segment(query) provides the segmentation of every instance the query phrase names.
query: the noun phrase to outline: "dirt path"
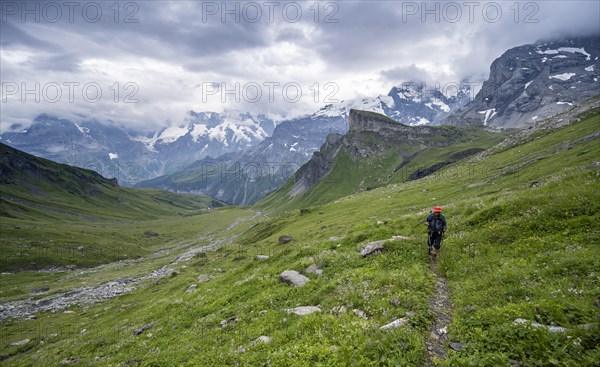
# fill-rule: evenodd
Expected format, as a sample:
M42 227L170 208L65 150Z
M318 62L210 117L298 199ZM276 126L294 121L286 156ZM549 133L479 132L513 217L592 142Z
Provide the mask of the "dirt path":
M451 321L451 317L453 306L450 297L450 292L446 280L439 274L437 261L430 261L430 270L435 276L435 295L429 299L429 304L434 312L435 316L430 328L430 335L427 344L427 352L426 367L435 366L434 361L444 359L447 353L448 341L448 328Z

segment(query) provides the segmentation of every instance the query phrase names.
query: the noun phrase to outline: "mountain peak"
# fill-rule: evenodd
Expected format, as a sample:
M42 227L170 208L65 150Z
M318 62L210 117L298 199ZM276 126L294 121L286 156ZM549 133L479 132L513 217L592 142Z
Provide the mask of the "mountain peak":
M455 125L484 125L503 128L525 127L531 124L553 116L565 111L576 102L582 101L599 93L600 67L600 39L595 36L579 38L548 41L515 47L506 51L491 64L489 76L472 102L465 106L464 110L448 118L446 122Z

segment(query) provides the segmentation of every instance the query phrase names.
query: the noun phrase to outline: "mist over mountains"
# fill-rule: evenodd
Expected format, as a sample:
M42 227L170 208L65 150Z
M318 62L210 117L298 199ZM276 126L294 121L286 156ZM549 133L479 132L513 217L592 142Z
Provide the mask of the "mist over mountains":
M418 82L408 82L392 87L387 95L354 99L326 105L310 115L277 122L265 114L254 115L241 112L214 113L189 111L183 121L149 134L124 128L114 122L100 122L92 118L73 121L45 114L38 116L28 128L20 129L18 123L0 135L0 141L27 152L59 162L92 169L107 177L116 178L123 184L162 188L172 191L208 195L232 204L251 204L282 185L319 150L329 134L345 134L348 130L348 116L351 109L381 113L400 123L411 126L448 124L484 126L488 128L507 128L522 127L564 111L574 104L598 93L600 86L600 41L596 35L520 46L508 50L491 64L489 77L475 96L476 83L463 82L455 86L453 95L445 95L442 91Z

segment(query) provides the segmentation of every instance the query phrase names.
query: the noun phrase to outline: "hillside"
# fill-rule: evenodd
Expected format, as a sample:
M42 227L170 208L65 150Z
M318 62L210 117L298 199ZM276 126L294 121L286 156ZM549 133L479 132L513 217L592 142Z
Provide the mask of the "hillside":
M502 140L505 135L501 133L491 133L478 128L441 126L409 126L401 124L383 115L369 111L351 110L349 116L349 132L344 135L330 135L320 150L314 154L310 161L301 167L286 185L258 203L259 207L277 211L326 203L354 193L379 187L395 182L402 182L423 177L434 172L438 169L486 149Z
M210 244L229 237L216 251L198 250L195 255L170 265L175 275L152 281L98 305L70 306L67 313L38 312L33 319L25 320L27 312L17 319L3 320L4 347L0 364L13 366L74 364L96 366L119 365L238 366L509 366L596 366L599 354L598 291L600 260L596 253L600 235L595 219L600 212L600 109L596 107L584 113L544 122L534 129L518 132L486 151L447 165L421 179L396 183L354 194L305 210L291 210L253 219L242 228L230 229L229 223L236 223L235 215L222 220L221 230L211 232ZM423 220L433 205L442 205L449 222L449 232L437 264L428 263ZM279 281L284 270L296 270L309 278L305 286L292 287ZM383 243L383 253L363 258L357 250L372 241L392 239ZM442 311L448 315L447 327L435 328L441 318L436 302L449 295L451 302L443 302ZM22 303L4 303L0 311L20 309ZM428 347L441 344L444 350L428 352ZM284 235L294 237L289 243L278 239ZM395 320L396 328L380 329ZM7 275L2 275L2 281L16 282ZM445 279L448 289L437 287Z
M0 242L3 253L0 269L38 268L61 265L88 265L136 256L142 249L132 245L132 235L123 226L130 221L148 221L168 217L190 216L224 204L219 201L206 197L173 194L165 191L121 188L115 179L107 179L93 171L57 163L25 153L0 143L0 211L2 236ZM81 256L81 262L67 263L74 259L60 257L61 248L67 253L81 246L94 253L89 257ZM93 233L93 227L114 226L116 232L108 238L103 233ZM53 249L45 256L41 255L31 258L22 254L23 250L43 253L45 249ZM138 235L142 243L144 229ZM119 244L120 240L128 244L123 247Z

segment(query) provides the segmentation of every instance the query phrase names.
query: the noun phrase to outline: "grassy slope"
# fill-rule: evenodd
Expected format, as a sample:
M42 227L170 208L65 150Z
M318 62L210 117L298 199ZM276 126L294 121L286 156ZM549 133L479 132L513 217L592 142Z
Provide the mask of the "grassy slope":
M344 148L335 157L330 173L320 182L307 192L295 198L290 198L288 193L293 184L293 179L274 193L257 203L257 207L277 212L316 205L329 202L351 194L391 184L409 181L413 173L418 170L423 170L433 166L448 164L448 156L457 155L470 149L486 149L501 141L506 135L502 133L492 133L473 128L460 128L465 135L450 146L439 148L431 148L421 151L418 145L405 143L400 145L382 141L371 133L362 133L353 139L360 139L362 143L376 146L384 152L380 154L358 159L353 158ZM440 126L439 139L452 133L444 130L460 130L456 127ZM414 155L408 160L402 160L400 153ZM455 161L461 160L459 156ZM376 114L380 119L381 115Z
M0 223L2 256L0 260L0 272L22 269L33 269L63 265L77 265L88 266L147 254L155 244L164 242L165 236L172 239L177 219L204 212L209 207L223 205L212 198L189 195L180 195L160 190L123 188L91 171L59 164L2 146L4 176L0 185ZM148 238L143 233L148 230L158 232L163 238ZM160 223L171 217L168 228ZM85 247L83 251L76 250L81 246ZM12 167L18 167L16 171L11 172ZM16 163L9 165L9 159Z
M56 365L66 358L77 357L80 365L117 366L139 359L139 366L360 366L413 366L422 364L432 315L426 300L435 290L425 250L424 218L432 204L443 204L450 228L439 265L448 280L456 307L450 330L450 340L467 343L462 352L452 352L442 366L507 366L510 358L525 366L593 366L600 357L597 301L600 297L597 246L600 241L597 217L600 212L599 179L600 144L592 135L600 130L598 110L596 114L552 133L541 133L519 145L507 148L497 147L486 154L446 168L422 180L396 184L342 198L309 211L290 210L249 228L235 243L180 268L180 275L93 307L75 310L76 314L41 314L36 320L2 322L4 355L13 357L0 363L7 366ZM301 271L314 261L324 270L323 276L308 275L311 280L306 287L294 288L278 283L279 272L289 269ZM355 250L367 241L388 238L394 234L411 236L413 240L387 242L385 255L362 259ZM542 329L512 325L517 316L569 328L567 334L551 334ZM409 311L415 312L407 326L393 331L381 332L376 328ZM320 305L324 312L302 317L284 314L283 309L301 305ZM365 311L369 318L364 320L349 312L338 317L329 313L333 307L340 305ZM203 272L215 277L199 285L196 291L185 295L184 290ZM134 329L155 321L153 328L138 336L131 335ZM237 314L238 322L221 330L220 321ZM297 239L285 245L277 245L277 238L286 233ZM260 334L273 337L270 344L251 344ZM9 343L27 338L32 340L23 347L10 347ZM272 255L268 261L254 261L254 254ZM589 329L578 329L576 325L594 323ZM400 305L389 303L396 296Z

